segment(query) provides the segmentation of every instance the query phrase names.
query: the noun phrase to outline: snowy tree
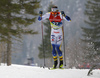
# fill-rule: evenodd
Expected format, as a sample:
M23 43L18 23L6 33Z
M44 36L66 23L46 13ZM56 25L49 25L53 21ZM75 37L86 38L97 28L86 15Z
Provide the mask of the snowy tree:
M39 1L37 0L1 0L0 3L0 27L1 31L0 32L0 41L5 42L7 46L7 64L8 66L11 65L11 55L12 45L12 41L13 39L19 41L21 40L19 40L22 36L22 34L28 34L28 33L32 34L36 34L37 32L32 31L34 30L28 29L27 29L29 25L33 23L34 22L35 22L36 17L34 17L38 14L37 13L36 9L39 8Z
M88 61L92 62L97 60L98 55L100 55L100 0L87 0L87 2L85 6L86 6L85 12L85 16L86 15L88 19L85 20L86 26L82 27L83 32L82 36L83 35L82 41L85 43L85 46L84 46L86 57Z

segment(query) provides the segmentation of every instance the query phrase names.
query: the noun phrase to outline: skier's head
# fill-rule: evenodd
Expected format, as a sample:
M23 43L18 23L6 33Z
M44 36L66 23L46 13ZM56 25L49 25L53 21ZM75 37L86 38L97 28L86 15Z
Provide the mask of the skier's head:
M52 12L58 12L58 7L57 6L53 6L51 9Z

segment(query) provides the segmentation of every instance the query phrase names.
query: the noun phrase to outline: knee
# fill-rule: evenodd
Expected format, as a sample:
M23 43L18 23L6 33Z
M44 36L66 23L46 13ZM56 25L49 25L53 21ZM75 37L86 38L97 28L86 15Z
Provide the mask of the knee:
M56 52L53 52L52 50L52 55L55 56L57 56Z

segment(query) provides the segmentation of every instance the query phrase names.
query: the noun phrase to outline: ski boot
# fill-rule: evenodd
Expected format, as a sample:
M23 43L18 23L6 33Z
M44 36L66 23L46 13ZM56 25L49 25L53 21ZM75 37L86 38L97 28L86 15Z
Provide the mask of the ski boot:
M63 56L62 56L58 58L60 59L60 61L59 68L62 69L63 69Z
M54 64L52 69L56 69L58 63L57 58L57 56L55 56L53 57L54 61Z

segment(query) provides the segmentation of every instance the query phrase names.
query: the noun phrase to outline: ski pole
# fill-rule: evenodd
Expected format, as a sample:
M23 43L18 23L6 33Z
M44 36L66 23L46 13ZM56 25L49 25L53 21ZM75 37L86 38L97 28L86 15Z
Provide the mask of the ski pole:
M64 33L64 25L63 28L63 47L64 53L64 57L65 67L66 65L66 59L65 48L65 44Z
M43 68L45 68L45 55L44 46L43 33L43 24L42 17L43 11L40 11L39 13L41 17L41 24L42 36L42 44L43 46L42 47L43 51L42 49L43 53L44 63Z
M62 25L63 29L62 27L63 31L63 45L64 57L64 66L66 66L66 58L65 49L65 45L64 32L64 22L62 21ZM64 11L61 11L62 17L63 20L63 16L65 16L65 15Z

